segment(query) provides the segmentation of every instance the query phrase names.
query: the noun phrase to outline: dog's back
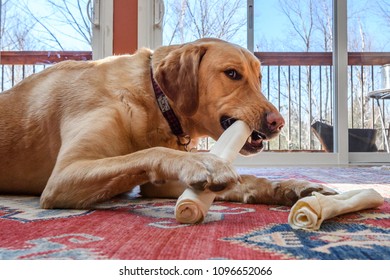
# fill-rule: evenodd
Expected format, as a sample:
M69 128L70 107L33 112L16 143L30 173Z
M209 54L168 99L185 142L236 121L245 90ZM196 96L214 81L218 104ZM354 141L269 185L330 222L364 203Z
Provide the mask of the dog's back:
M61 143L59 129L62 111L66 103L72 103L72 95L64 96L64 89L70 86L69 82L75 80L88 66L87 62L64 62L51 67L39 73L31 75L12 88L0 94L0 184L1 192L10 193L18 193L21 189L25 194L27 189L32 193L40 193L45 185L54 166ZM63 102L65 97L70 102Z
M52 66L39 73L31 75L12 88L0 94L0 193L26 193L41 194L54 168L63 140L63 123L72 122L75 127L80 120L80 116L88 114L101 108L119 110L123 108L124 97L145 100L137 95L145 92L145 79L149 78L149 67L151 51L143 48L134 55L126 55L109 57L101 60L84 62L80 61L65 61ZM96 125L103 121L103 117L100 121L95 114L92 124ZM104 117L104 112L98 116Z

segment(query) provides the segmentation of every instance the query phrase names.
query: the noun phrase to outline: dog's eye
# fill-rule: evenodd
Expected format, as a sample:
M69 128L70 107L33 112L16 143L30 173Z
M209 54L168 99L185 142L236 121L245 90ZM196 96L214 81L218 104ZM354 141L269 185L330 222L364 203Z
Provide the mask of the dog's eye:
M223 72L231 79L234 80L240 80L242 78L241 74L240 74L234 69L230 69Z

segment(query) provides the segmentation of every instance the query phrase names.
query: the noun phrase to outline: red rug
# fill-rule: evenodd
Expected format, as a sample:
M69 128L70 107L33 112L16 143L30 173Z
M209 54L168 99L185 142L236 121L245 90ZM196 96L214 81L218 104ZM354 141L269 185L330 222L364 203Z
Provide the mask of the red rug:
M173 215L175 200L148 200L140 198L133 194L118 197L89 211L67 210L43 210L38 207L39 197L0 196L0 259L162 259L306 259L390 259L390 169L386 167L360 167L358 168L275 168L239 169L240 173L252 174L273 179L297 178L323 183L340 191L365 188L374 188L385 197L385 204L380 208L344 215L324 222L320 230L313 232L292 229L287 222L290 208L285 207L218 202L213 205L204 223L190 226L176 223Z

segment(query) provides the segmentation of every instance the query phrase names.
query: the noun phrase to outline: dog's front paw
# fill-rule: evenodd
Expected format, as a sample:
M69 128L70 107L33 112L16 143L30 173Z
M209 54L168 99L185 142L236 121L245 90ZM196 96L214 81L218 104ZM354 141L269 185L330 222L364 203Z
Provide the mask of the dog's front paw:
M335 190L320 184L302 180L285 180L287 181L282 181L278 183L278 188L276 188L276 192L280 192L284 194L281 196L285 199L284 204L288 205L292 205L301 198L312 195L313 192L317 192L326 195L334 195L338 193Z
M300 191L299 198L300 198L312 195L313 192L317 192L322 194L325 195L334 195L338 194L336 191L330 188L320 184L314 183L309 182L307 185L302 186L302 187Z
M198 153L190 156L190 158L186 159L180 171L179 179L194 189L203 190L207 189L213 192L218 192L230 189L237 184L240 179L241 178L230 163L212 154L205 154Z

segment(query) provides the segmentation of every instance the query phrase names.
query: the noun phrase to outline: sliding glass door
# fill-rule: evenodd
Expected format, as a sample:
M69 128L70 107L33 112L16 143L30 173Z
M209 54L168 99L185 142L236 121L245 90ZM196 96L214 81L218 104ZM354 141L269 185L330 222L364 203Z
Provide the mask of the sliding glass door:
M244 159L239 163L262 164L336 164L342 161L339 155L339 148L337 140L337 124L336 120L337 112L337 104L335 83L334 50L334 12L332 0L280 0L276 1L254 0L247 3L254 10L247 15L254 17L248 21L253 24L253 34L249 42L254 42L249 47L262 62L263 82L263 92L268 98L280 111L285 118L286 124L278 139L269 142L266 153L260 154L252 159Z
M390 99L385 100L386 96L390 98L390 3L386 0L371 1L353 0L348 0L348 49L350 60L348 67L348 117L350 158L354 161L360 162L371 161L376 162L389 161L390 155L389 139L390 111Z
M245 47L254 52L261 62L263 78L262 87L263 94L277 107L285 118L287 124L278 138L269 142L263 153L249 158L239 158L236 164L249 165L274 164L347 164L351 162L390 162L390 156L386 151L385 134L380 121L379 110L374 99L368 97L369 92L379 87L378 76L381 65L371 65L366 69L367 61L363 63L350 58L359 54L347 53L352 51L362 53L367 50L367 38L356 36L351 39L351 32L357 35L363 30L356 22L356 9L363 9L360 3L371 1L350 0L341 0L196 0L164 0L164 18L161 24L163 45L183 43L204 37L217 37ZM368 142L367 147L353 141L353 137L362 129L376 133L376 138L372 140L373 135L365 135L363 142ZM381 100L383 124L389 123L390 113L385 101ZM208 149L214 142L205 138L200 149ZM383 42L381 52L388 50L390 43ZM365 45L366 49L351 49L352 46L361 46ZM388 7L384 1L383 11L385 15ZM385 55L381 62L386 62L390 57ZM390 37L382 34L382 41ZM368 58L362 54L361 60ZM363 18L359 19L363 27ZM159 3L163 0L154 0Z

